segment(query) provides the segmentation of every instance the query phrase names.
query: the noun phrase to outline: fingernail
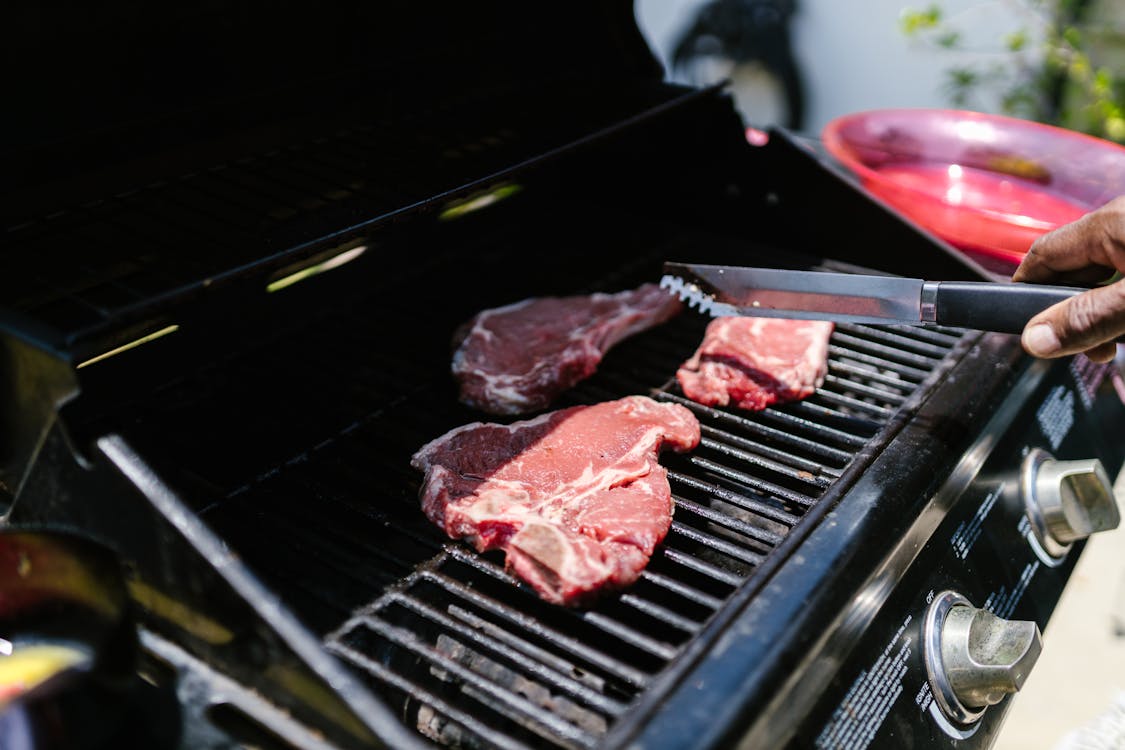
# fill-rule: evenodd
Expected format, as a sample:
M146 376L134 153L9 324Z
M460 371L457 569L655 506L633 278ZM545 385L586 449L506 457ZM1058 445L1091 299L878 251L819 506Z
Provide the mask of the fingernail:
M1022 337L1022 344L1027 351L1033 355L1043 357L1052 355L1061 348L1059 340L1050 326L1046 324L1037 324L1027 328Z

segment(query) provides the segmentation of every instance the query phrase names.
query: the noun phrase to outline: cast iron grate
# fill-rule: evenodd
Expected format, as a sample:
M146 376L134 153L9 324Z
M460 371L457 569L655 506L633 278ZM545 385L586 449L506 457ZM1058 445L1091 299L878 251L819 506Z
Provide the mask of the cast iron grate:
M448 371L449 332L487 301L511 301L530 290L591 289L590 268L604 269L607 250L627 260L597 280L596 289L623 289L655 276L661 259L678 255L656 224L618 221L622 234L604 233L596 244L578 227L545 233L542 221L503 237L488 235L430 263L415 263L362 300L339 300L290 330L275 332L220 361L201 364L137 402L121 431L196 504L194 509L302 621L324 638L325 647L356 669L411 727L445 745L589 747L643 696L650 699L656 678L681 667L681 657L736 590L756 586L756 576L814 506L886 440L886 429L900 409L925 391L962 337L950 330L840 325L830 339L828 375L822 388L802 402L751 414L700 406L683 398L672 375L700 341L707 319L690 312L616 346L596 373L556 406L599 401L639 393L684 404L700 418L704 440L690 455L664 454L676 505L672 528L637 584L587 610L550 606L504 572L500 554L479 555L447 538L424 518L417 501L420 476L408 465L413 450L451 428L483 417L458 403ZM530 242L540 251L533 267L519 262ZM462 294L464 278L474 279L472 294Z
M637 584L622 594L589 610L567 610L542 603L530 590L504 572L500 558L449 543L326 637L326 647L364 674L417 731L442 744L465 746L585 748L596 746L611 725L694 638L735 588L745 584L755 570L912 393L918 389L960 338L956 331L841 325L831 340L829 376L820 390L804 402L751 415L701 406L683 398L671 381L647 388L654 375L671 373L698 339L699 329L689 319L624 344L598 376L575 390L571 402L589 402L639 392L689 406L703 424L703 444L689 456L665 456L676 505L672 530Z

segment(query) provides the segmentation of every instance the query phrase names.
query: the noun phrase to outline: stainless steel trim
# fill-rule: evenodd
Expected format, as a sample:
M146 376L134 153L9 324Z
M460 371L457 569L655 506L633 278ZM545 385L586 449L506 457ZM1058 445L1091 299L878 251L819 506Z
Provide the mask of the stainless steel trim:
M1053 459L1051 453L1035 447L1025 458L1021 469L1020 490L1026 514L1030 522L1036 540L1043 551L1054 561L1060 561L1064 559L1071 548L1071 544L1062 544L1055 540L1051 534L1037 499L1036 478L1040 466L1045 462Z
M920 319L922 323L937 324L937 315L936 306L938 290L940 282L927 281L923 283L920 294Z
M922 639L924 660L927 674L935 699L945 714L962 725L971 725L982 717L987 707L976 710L969 709L957 698L944 668L941 645L942 627L947 616L955 605L973 606L962 594L947 590L937 595L928 608L923 626Z

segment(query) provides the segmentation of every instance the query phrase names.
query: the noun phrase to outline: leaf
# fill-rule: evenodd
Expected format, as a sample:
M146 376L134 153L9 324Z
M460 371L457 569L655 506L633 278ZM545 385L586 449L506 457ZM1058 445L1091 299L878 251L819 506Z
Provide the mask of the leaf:
M904 8L900 16L900 26L905 34L909 36L915 35L924 30L936 28L941 22L943 15L942 9L936 4L932 4L925 9L920 11L909 8Z
M1022 50L1026 47L1028 40L1026 30L1023 29L1006 35L1004 42L1007 49L1012 52L1018 52Z
M961 36L959 32L950 30L937 37L936 41L939 46L945 49L955 49L960 42Z
M1116 117L1107 118L1105 125L1105 131L1107 136L1111 139L1119 142L1125 140L1125 118L1116 115Z
M1092 91L1095 96L1102 97L1111 97L1113 92L1113 78L1112 74L1108 69L1103 67L1098 69L1095 73L1092 86Z
M943 92L953 105L963 107L979 93L995 94L997 106L1006 113L1053 124L1125 142L1125 68L1119 78L1112 67L1103 67L1097 57L1096 34L1088 36L1078 22L1090 0L1007 0L1007 4L1020 6L1043 22L1043 28L1032 30L1025 24L997 37L1005 54L992 55L990 64L954 65L944 71ZM953 0L939 0L922 9L905 8L900 15L900 26L907 35L922 36L937 49L960 50L964 45L963 34L951 28L942 5L952 4ZM1059 102L1060 84L1066 93Z
M978 73L974 70L969 68L951 68L948 73L952 85L957 88L968 88L977 84L980 78Z

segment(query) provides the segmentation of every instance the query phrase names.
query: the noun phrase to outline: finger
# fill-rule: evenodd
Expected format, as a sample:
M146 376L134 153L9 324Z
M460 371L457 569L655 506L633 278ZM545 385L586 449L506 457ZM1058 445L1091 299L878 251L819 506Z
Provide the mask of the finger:
M1107 363L1115 359L1117 351L1117 344L1113 342L1106 342L1086 351L1085 354L1090 360L1100 363Z
M1125 334L1125 282L1119 282L1089 290L1053 306L1033 317L1025 328L1022 337L1022 344L1030 354L1041 357L1058 357L1090 350Z
M1061 275L1085 269L1092 265L1125 271L1125 196L1114 200L1076 220L1038 238L1032 245L1012 277L1014 281L1043 283L1058 280Z
M1060 272L1052 279L1052 283L1075 286L1091 287L1105 283L1115 276L1115 270L1099 265L1092 265L1079 270Z
M1094 252L1094 247L1101 242L1101 228L1096 214L1092 213L1041 236L1034 241L1012 277L1013 281L1022 282L1042 283L1057 280L1060 274L1078 271L1091 265L1090 257Z

